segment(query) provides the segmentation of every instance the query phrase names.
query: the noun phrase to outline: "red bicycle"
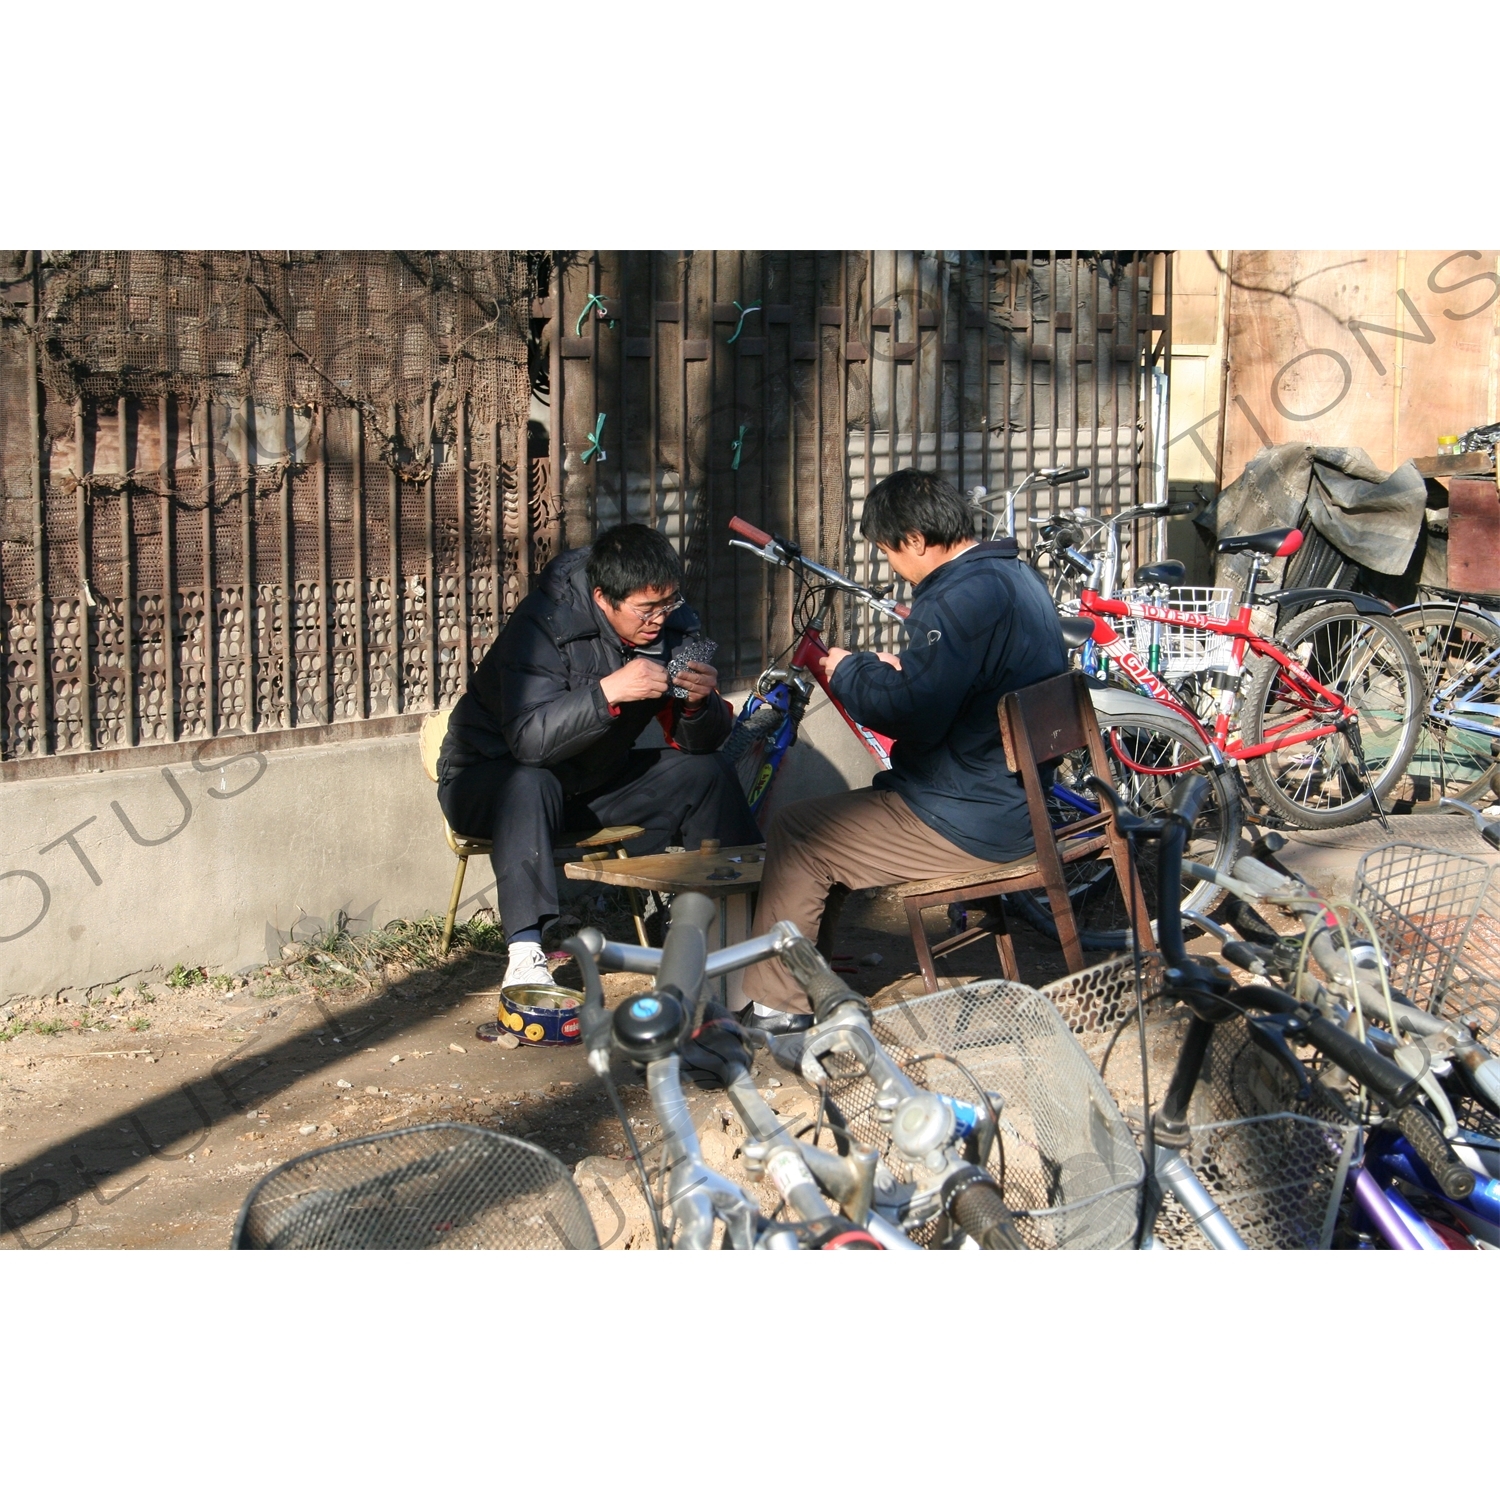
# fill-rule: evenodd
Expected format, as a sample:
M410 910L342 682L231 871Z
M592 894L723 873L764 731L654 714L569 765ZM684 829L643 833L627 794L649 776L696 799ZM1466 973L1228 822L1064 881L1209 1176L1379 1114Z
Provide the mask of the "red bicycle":
M1184 587L1185 566L1171 559L1137 569L1134 589L1115 599L1097 591L1109 559L1058 548L1057 561L1086 577L1078 608L1093 628L1085 648L1086 670L1112 662L1134 687L1202 730L1207 740L1209 764L1243 764L1266 807L1288 823L1307 828L1333 828L1384 815L1382 801L1406 771L1421 733L1425 687L1420 659L1387 604L1338 588L1280 590L1256 597L1255 588L1266 559L1291 557L1302 544L1302 532L1286 527L1219 540L1219 552L1250 554L1249 579L1235 613L1231 590ZM1271 639L1251 626L1252 608L1264 604L1277 605L1287 621ZM1130 513L1110 521L1110 541L1117 546L1118 527Z

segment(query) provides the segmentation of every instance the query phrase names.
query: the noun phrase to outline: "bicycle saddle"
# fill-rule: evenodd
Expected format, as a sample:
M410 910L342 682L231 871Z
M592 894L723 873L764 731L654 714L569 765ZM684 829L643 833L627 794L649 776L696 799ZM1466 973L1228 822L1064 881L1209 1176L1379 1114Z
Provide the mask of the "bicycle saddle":
M1060 622L1064 644L1071 650L1079 648L1092 637L1095 623L1090 619L1082 616L1060 616Z
M1289 557L1299 549L1303 540L1303 534L1298 528L1280 527L1252 534L1219 538L1217 552L1228 554L1232 553L1253 552L1266 556Z
M1135 581L1137 586L1157 585L1172 586L1180 585L1185 581L1186 568L1184 562L1168 559L1144 566L1136 570Z

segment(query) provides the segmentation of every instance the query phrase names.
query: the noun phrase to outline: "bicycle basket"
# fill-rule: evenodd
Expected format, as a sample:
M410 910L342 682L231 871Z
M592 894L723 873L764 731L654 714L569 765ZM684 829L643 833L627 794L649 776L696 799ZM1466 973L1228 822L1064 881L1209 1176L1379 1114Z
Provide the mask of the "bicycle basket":
M1051 1004L1036 990L1008 981L982 981L897 1003L875 1013L874 1031L885 1048L918 1086L972 1100L975 1089L959 1068L932 1053L946 1053L957 1059L983 1089L1002 1096L1000 1145L989 1161L1028 1245L1034 1249L1103 1249L1129 1246L1135 1232L1145 1168L1128 1129L1098 1075ZM889 1148L889 1134L873 1117L874 1089L862 1071L833 1076L829 1095L856 1141L881 1150L892 1173L902 1179L906 1168ZM930 1227L916 1230L914 1239L930 1238Z
M540 1147L476 1125L441 1123L409 1127L328 1146L283 1163L257 1182L241 1210L231 1245L238 1249L598 1249L595 1230L581 1196L562 1162Z
M1154 640L1159 648L1157 675L1176 677L1209 670L1224 670L1232 665L1232 639L1202 628L1162 624L1142 619L1112 617L1111 622L1140 659L1149 663L1148 651ZM1120 590L1121 602L1162 605L1170 609L1228 621L1235 592L1230 588L1178 586L1164 590L1137 588Z
M1481 1041L1490 1042L1500 1028L1500 884L1487 860L1416 844L1392 842L1363 855L1355 872L1354 903L1367 912L1379 937L1393 986L1435 1013L1473 1027Z
M1219 1024L1189 1112L1190 1144L1184 1155L1235 1229L1252 1249L1326 1249L1332 1240L1338 1206L1357 1139L1356 1128L1320 1090L1311 1101L1297 1101L1291 1079L1252 1043L1243 1017ZM1103 1077L1138 1136L1143 1122L1135 964L1128 955L1065 977L1044 988ZM1153 1108L1166 1091L1189 1018L1183 1007L1168 1011L1162 1006L1160 957L1152 953L1142 965ZM1155 1227L1157 1241L1170 1248L1207 1248L1207 1241L1174 1197L1168 1196Z

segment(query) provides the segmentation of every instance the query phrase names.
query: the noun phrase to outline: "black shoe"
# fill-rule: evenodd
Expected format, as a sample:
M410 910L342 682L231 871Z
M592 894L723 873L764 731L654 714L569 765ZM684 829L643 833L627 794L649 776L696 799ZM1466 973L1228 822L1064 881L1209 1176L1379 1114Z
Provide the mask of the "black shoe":
M772 1016L756 1014L753 1004L737 1013L735 1019L743 1027L756 1029L772 1036L790 1035L810 1030L815 1022L812 1014L779 1012Z

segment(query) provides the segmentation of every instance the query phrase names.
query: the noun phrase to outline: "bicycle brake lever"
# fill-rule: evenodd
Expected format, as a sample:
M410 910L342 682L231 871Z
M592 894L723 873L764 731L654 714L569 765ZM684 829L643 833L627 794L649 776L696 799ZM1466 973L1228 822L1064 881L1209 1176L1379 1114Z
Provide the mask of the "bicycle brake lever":
M1252 1042L1291 1074L1298 1086L1296 1097L1305 1101L1311 1095L1311 1081L1304 1065L1291 1049L1286 1035L1306 1028L1305 1019L1296 1015L1254 1016L1247 1023Z
M1184 875L1200 881L1207 881L1217 885L1244 900L1254 902L1261 899L1261 892L1255 887L1233 876L1197 861L1184 859L1182 865Z
M597 929L587 928L564 941L562 948L573 956L583 977L585 998L579 1014L580 1037L591 1069L601 1076L609 1071L609 1057L613 1036L613 1019L605 1005L602 983L596 963L596 950L602 951L604 939Z
M1500 850L1500 823L1486 818L1480 810L1469 803L1461 799L1444 796L1440 800L1440 807L1468 814L1472 820L1476 831L1482 839L1492 847Z

